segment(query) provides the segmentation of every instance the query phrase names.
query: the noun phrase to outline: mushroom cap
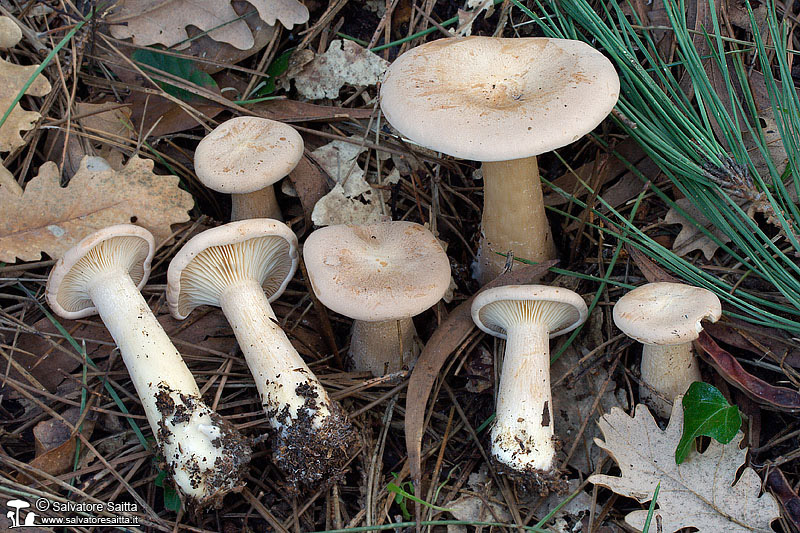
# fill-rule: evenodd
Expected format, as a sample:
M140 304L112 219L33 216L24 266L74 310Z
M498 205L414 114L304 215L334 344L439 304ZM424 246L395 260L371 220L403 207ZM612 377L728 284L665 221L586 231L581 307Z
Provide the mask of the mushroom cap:
M448 257L433 234L421 225L402 220L366 225L334 225L315 230L304 243L304 259L314 293L325 306L336 312L353 319L372 322L402 319L412 317L431 307L445 294L450 282L450 266Z
M200 141L196 149L194 159L196 176L205 186L218 192L232 194L244 194L260 190L275 183L290 173L302 158L304 149L303 139L295 129L283 123L263 118L249 116L233 118L221 124Z
M721 316L722 311L719 299L714 293L706 289L679 283L659 282L643 285L627 293L618 300L613 309L613 318L616 326L628 336L644 344L655 345L673 345L686 343L697 339L702 329L701 320L708 319L715 323Z
M117 266L126 270L139 290L144 286L148 278L155 249L154 237L147 229L127 223L104 228L84 238L60 258L51 270L46 287L46 299L50 307L57 315L69 319L77 319L96 314L97 311L88 292L88 286L94 278L93 274L99 274Z
M167 300L172 316L180 320L185 319L193 309L201 305L219 306L222 293L230 286L248 280L257 281L263 288L270 303L282 294L295 272L298 264L297 237L287 225L272 219L249 219L230 223L207 230L195 236L186 243L171 261L167 275Z
M547 325L550 339L569 332L580 326L586 320L588 312L587 307L582 297L573 291L564 288L541 285L507 285L486 290L478 294L473 301L471 311L473 320L480 329L489 334L505 339L507 328L514 323L538 323Z
M381 108L389 123L402 134L421 146L461 158L479 161L502 161L534 156L569 144L595 128L612 110L619 96L619 78L611 62L598 51L581 41L549 38L503 38L472 36L440 39L416 47L399 56L390 66L381 87Z

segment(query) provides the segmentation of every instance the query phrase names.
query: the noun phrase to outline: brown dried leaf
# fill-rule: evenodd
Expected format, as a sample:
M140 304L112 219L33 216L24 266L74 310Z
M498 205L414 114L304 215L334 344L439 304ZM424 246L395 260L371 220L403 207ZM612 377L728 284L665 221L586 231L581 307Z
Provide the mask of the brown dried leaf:
M63 474L71 470L74 465L77 437L72 435L70 428L58 419L50 419L38 423L33 429L36 456L29 464L54 476ZM76 407L71 407L61 415L74 426L80 418L80 409ZM84 420L81 427L81 433L88 438L93 432L94 424L93 420Z
M376 84L382 77L389 64L386 60L350 40L334 40L325 53L317 56L298 73L290 78L295 79L295 85L298 91L302 96L311 100L325 98L338 98L340 89L346 84L357 86L367 86Z
M109 30L115 38L124 39L131 38L135 44L143 46L158 44L170 47L183 43L178 49L188 47L189 43L183 42L190 38L185 28L190 25L204 31L213 30L207 34L215 40L229 44L236 48L243 50L252 48L254 44L254 37L247 25L234 10L229 0L172 0L166 2L162 0L120 0L106 20L113 25ZM261 19L268 25L274 25L278 19L289 30L296 24L305 23L308 19L308 11L306 7L295 0L248 0L256 9Z
M61 189L59 171L52 161L41 166L39 175L29 181L22 196L17 196L0 189L0 205L4 205L0 217L0 261L13 262L18 258L25 261L39 260L43 251L53 258L58 258L82 238L99 229L113 224L134 222L150 230L160 245L171 236L171 224L187 221L194 202L190 194L178 188L178 178L174 176L158 176L153 173L153 161L134 157L118 172L111 169L103 158L87 157L82 160L80 169L73 177L67 187Z
M712 258L719 245L701 231L695 224L678 212L675 208L670 208L665 217L665 224L681 224L681 229L673 244L672 249L678 256L683 256L695 250L701 250L708 261ZM700 225L708 230L718 239L724 243L730 242L730 238L722 231L716 228L705 218L700 210L687 198L676 200L675 204L684 211Z
M4 194L12 194L18 196L22 196L23 190L14 178L13 174L3 166L0 166L0 197Z
M727 445L712 441L704 453L692 452L684 463L677 465L674 458L675 450L683 432L683 414L682 403L679 396L675 401L668 427L663 432L644 405L637 405L633 418L617 407L602 417L599 423L605 441L597 440L597 444L607 451L617 463L621 471L621 476L594 475L589 478L590 482L604 486L623 496L634 498L641 503L651 500L656 486L660 482L657 507L648 533L664 532L673 533L683 528L693 528L700 533L734 533L773 532L769 524L779 517L779 507L774 497L767 493L760 496L761 481L757 473L749 467L743 469L737 481L737 472L746 461L747 449L740 449L743 432ZM631 512L625 517L625 521L638 530L642 530L649 511L645 509Z
M90 115L78 119L78 123L91 134L109 139L116 142L133 139L135 130L131 121L131 110L126 107L119 107L117 103L110 102L101 104L81 103L76 103L76 111L78 115ZM118 171L123 168L122 162L123 154L117 148L98 141L92 141L96 154L88 154L99 156L107 160L113 169Z
M326 177L316 164L304 156L295 168L289 175L289 179L294 188L295 193L299 197L307 223L310 227L312 211L317 202L330 191L329 190Z
M4 113L9 108L19 92L32 76L39 65L22 66L11 63L0 58L0 109ZM17 103L0 129L0 152L8 152L25 144L19 132L30 130L41 117L38 112L25 110ZM51 89L50 83L44 76L39 74L24 94L41 97L49 93Z

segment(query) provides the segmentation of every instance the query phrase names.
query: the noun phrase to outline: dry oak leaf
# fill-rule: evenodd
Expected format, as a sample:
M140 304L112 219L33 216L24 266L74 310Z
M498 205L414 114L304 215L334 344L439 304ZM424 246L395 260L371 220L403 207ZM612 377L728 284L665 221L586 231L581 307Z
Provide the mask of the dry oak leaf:
M761 479L751 467L744 468L737 482L736 473L745 462L747 450L739 447L744 435L740 432L729 444L723 445L713 440L705 452L691 452L687 460L680 465L675 464L674 454L683 430L682 396L675 398L671 419L666 430L662 431L644 404L637 405L633 419L619 408L614 408L598 422L606 442L596 438L596 443L608 452L619 465L621 476L593 475L588 478L590 482L604 486L623 496L634 498L643 503L651 500L657 484L661 483L655 516L660 517L664 533L673 533L683 528L693 528L700 533L734 533L757 532L772 533L770 523L779 517L779 505L770 493L761 494ZM647 509L629 513L624 520L641 532L648 513ZM648 533L657 533L657 520L653 518Z
M349 40L335 40L330 43L328 50L324 54L318 55L299 72L289 77L294 79L296 88L302 97L312 100L327 98L338 98L340 89L346 84L360 87L374 85L381 80L389 64L385 59Z
M11 63L0 57L0 117L10 107L20 91L25 85L39 66L35 65L24 66ZM37 111L25 111L17 102L5 121L0 128L0 152L8 152L25 144L19 132L30 130L41 117ZM24 94L40 97L49 93L51 89L50 83L44 76L39 74Z
M103 158L86 156L82 160L78 171L65 188L60 188L60 176L56 164L48 161L40 169L39 175L28 182L21 197L0 188L0 261L13 262L18 258L25 261L39 260L43 251L53 258L59 258L67 250L86 236L109 225L134 222L152 232L159 245L171 236L170 224L189 221L188 211L195 204L192 196L178 187L179 179L175 176L160 176L153 173L153 161L134 157L119 171L114 171Z
M142 46L157 44L172 47L181 43L177 48L181 49L189 46L186 27L190 25L208 32L208 36L217 41L227 43L242 50L250 49L254 43L254 38L249 28L232 7L230 0L120 0L116 5L113 12L106 17L106 22L112 24L110 31L113 37L120 39L131 38L135 44ZM307 22L309 16L308 9L296 0L247 0L257 11L261 19L268 25L274 25L278 20L289 30L295 25Z
M695 224L672 207L665 216L664 222L668 224L681 224L681 229L672 246L673 252L680 256L684 256L695 250L701 250L706 259L710 260L718 249L719 245L699 229ZM720 242L727 243L731 240L723 231L714 227L696 206L687 198L676 200L675 204L701 225L713 234Z

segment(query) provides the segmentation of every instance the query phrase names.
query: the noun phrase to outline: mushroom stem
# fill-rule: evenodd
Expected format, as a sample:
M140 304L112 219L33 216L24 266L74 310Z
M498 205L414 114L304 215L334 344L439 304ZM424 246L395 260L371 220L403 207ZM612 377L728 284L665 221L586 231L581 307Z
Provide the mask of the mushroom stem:
M341 470L348 457L348 449L354 442L355 436L349 423L338 405L332 401L318 380L300 356L280 327L262 286L253 279L225 288L220 297L220 305L232 328L255 380L263 406L273 428L277 430L273 453L275 461L295 485L299 482L309 485Z
M349 354L351 359L353 371L369 371L377 377L398 371L415 360L419 353L419 348L415 339L416 331L411 318L405 318L397 321L393 320L372 322L356 320L353 324Z
M476 277L481 284L486 284L502 272L506 259L494 252L504 253L513 250L514 257L539 262L555 258L556 253L549 224L545 214L542 189L538 170L537 157L533 157L504 161L483 163L484 199L480 242L476 266Z
M202 506L208 503L220 503L225 493L242 485L240 478L250 457L250 451L245 440L232 425L210 409L202 400L198 387L190 371L126 271L121 266L99 273L88 287L89 294L100 316L117 345L142 403L146 416L161 449L161 453L174 480L183 493Z
M639 388L640 401L646 404L658 415L665 418L669 418L672 408L671 401L676 397L685 393L691 384L702 379L693 350L691 342L673 345L643 345L641 368L641 379L647 385Z
M238 194L233 194L231 199L232 203L231 216L232 221L244 220L256 218L268 218L283 221L283 219L275 194L273 185L269 185L263 189L248 193Z
M497 460L517 473L538 475L544 478L551 478L554 468L555 453L550 378L549 338L548 327L540 324L522 323L507 326L507 337L496 407L496 418L491 437L492 454Z

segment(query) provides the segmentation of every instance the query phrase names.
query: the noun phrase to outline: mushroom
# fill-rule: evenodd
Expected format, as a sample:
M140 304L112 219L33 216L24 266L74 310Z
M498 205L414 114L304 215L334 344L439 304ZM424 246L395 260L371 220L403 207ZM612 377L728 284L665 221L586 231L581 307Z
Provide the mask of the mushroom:
M568 144L595 128L611 111L619 95L619 80L612 64L598 51L579 41L548 38L502 38L474 36L436 40L413 48L396 59L388 69L381 87L381 108L390 124L403 135L419 145L453 156L483 162L484 205L475 277L483 284L498 276L506 260L496 252L539 262L555 258L556 252L544 208L536 156Z
M304 145L301 135L293 128L281 122L255 117L236 117L221 124L199 142L194 157L196 175L203 184L214 191L232 194L232 204L231 217L233 221L262 217L283 220L275 195L273 185L291 172L303 157Z
M572 331L584 322L587 316L587 307L583 299L575 292L562 288L539 285L507 285L486 290L476 295L471 307L473 321L483 331L506 341L499 387L497 393L495 422L491 435L491 448L494 459L512 476L543 491L559 486L557 468L555 464L554 421L551 395L549 339Z
M155 247L152 234L141 227L130 225L114 225L89 235L64 254L52 269L47 283L46 296L49 305L58 316L74 320L98 313L116 343L144 409L168 471L181 491L191 502L198 505L219 504L227 492L241 488L251 453L246 440L233 426L205 404L192 374L140 293L147 280Z
M186 318L197 305L219 306L230 324L255 380L262 404L276 433L273 455L275 462L293 484L311 485L329 476L338 474L347 461L349 449L355 441L355 434L341 407L332 400L281 329L270 303L282 295L298 265L297 237L284 223L268 219L253 219L229 223L203 232L188 241L169 264L167 298L172 315L179 320Z
M447 291L450 281L450 267L448 257L432 233L419 224L401 221L364 225L335 225L318 229L309 236L304 245L304 258L310 282L318 299L330 309L354 320L349 351L352 368L357 371L370 371L375 377L396 372L415 360L419 352L412 317L433 306Z
M679 283L658 282L645 284L629 292L619 299L613 309L613 318L616 326L628 336L642 343L641 377L644 385L639 390L640 400L661 417L670 418L673 398L685 393L691 383L702 380L692 346L692 341L696 340L703 329L701 321L705 319L715 322L721 317L721 305L717 296L708 290Z

